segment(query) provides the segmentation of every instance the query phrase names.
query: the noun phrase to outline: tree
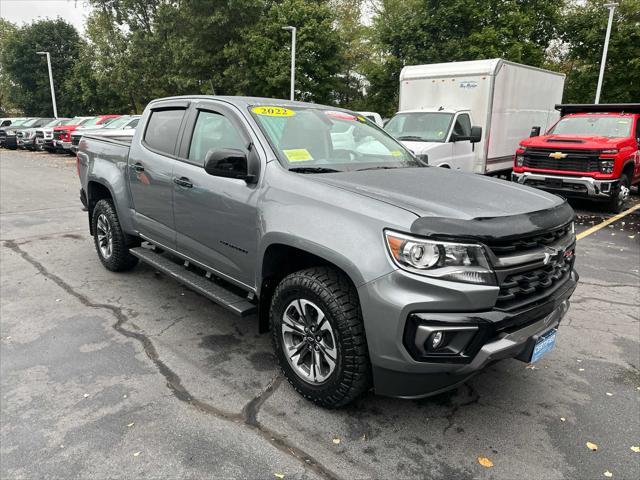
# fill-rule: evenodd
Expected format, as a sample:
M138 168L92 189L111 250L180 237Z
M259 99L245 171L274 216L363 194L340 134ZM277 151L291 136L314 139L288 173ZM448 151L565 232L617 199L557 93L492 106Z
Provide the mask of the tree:
M67 91L64 87L73 70L73 65L78 56L82 40L73 26L59 18L55 20L40 20L11 32L3 42L0 57L3 75L7 75L10 79L9 91L12 101L21 108L26 115L41 116L53 116L46 57L37 55L37 51L50 51L54 81L57 91L58 114L63 115L73 115L76 101L74 91Z
M567 75L564 102L589 103L594 101L596 88L608 19L608 9L603 6L605 0L588 0L584 2L574 2L569 6L561 23L561 38L564 42L557 47L558 53L553 64ZM601 97L601 103L622 102L637 102L640 98L640 0L621 0L615 11Z
M0 116L5 116L12 113L16 113L17 107L11 95L12 85L10 77L0 63ZM4 51L9 38L13 36L17 30L16 26L10 22L0 18L0 52Z
M381 0L374 19L374 41L379 49L380 61L376 64L370 65L368 75L372 84L371 93L376 108L384 114L391 114L397 106L398 79L401 68L406 65L470 60L500 57L534 66L541 66L545 60L545 52L555 35L555 30L563 3L542 0Z
M296 71L296 96L298 100L329 103L335 102L335 93L340 84L341 58L340 44L335 28L335 15L327 1L291 0L266 2L266 9L259 22L244 28L238 41L231 42L225 50L228 66L224 75L230 78L233 90L228 93L253 95L280 98L288 98L290 75L290 33L281 28L290 25L297 27Z

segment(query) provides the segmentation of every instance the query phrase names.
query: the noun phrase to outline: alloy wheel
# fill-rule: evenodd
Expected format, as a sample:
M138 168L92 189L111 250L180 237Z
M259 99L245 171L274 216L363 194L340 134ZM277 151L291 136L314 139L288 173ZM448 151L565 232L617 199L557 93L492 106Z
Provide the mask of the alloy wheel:
M303 299L294 299L285 309L282 318L282 347L289 364L297 375L306 382L315 385L325 383L335 370L337 361L337 351L335 335L332 327L321 308L311 301Z
M110 258L113 252L113 235L112 231L111 226L108 219L103 213L98 216L96 228L97 232L98 244L101 254L105 260Z

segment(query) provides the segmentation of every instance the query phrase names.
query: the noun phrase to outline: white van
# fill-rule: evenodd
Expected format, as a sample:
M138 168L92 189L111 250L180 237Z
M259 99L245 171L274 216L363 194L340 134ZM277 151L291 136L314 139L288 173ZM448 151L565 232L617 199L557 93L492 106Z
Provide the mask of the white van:
M473 61L445 63L404 67L400 75L400 93L399 112L384 126L386 130L429 164L458 170L483 174L505 173L512 168L513 156L520 141L528 137L533 125L545 130L560 117L554 106L561 102L566 75L499 59Z

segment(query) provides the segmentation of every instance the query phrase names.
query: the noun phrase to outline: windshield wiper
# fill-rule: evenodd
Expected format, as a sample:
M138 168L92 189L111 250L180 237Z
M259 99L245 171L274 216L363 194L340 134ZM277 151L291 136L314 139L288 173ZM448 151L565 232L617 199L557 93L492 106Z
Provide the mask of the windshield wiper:
M421 141L425 142L429 140L427 140L422 137L417 136L413 136L409 135L410 136L402 136L398 137L398 140L413 141Z
M354 170L357 171L373 170L380 169L394 169L399 168L401 167L389 166L377 166L373 167L370 167Z
M317 167L294 167L289 169L289 171L300 173L330 173L341 172L341 170L331 169L333 168Z

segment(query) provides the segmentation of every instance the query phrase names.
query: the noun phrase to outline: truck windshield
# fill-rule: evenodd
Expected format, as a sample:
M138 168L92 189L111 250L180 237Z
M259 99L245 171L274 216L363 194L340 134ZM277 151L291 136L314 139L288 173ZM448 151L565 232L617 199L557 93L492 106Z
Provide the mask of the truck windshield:
M39 118L33 118L35 119L31 119L22 124L21 125L21 126L26 127L30 127L32 126L40 120Z
M600 136L610 138L622 138L630 136L632 123L631 118L625 116L596 115L592 116L583 116L563 117L547 134L560 135L573 135Z
M290 169L305 173L327 173L337 171L351 171L384 168L415 167L424 166L408 151L390 136L360 115L347 112L308 107L252 106L249 110L267 137L283 164Z
M408 112L406 113L398 113L385 125L385 130L395 138L402 141L441 142L445 142L454 114L442 112Z
M82 127L88 127L97 125L100 120L101 117L91 117L89 118L84 120L79 123Z
M108 123L105 127L107 129L118 129L124 127L131 120L131 116L122 116L114 119Z

